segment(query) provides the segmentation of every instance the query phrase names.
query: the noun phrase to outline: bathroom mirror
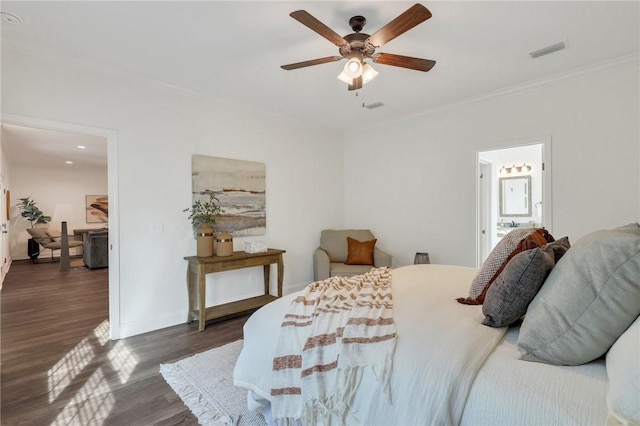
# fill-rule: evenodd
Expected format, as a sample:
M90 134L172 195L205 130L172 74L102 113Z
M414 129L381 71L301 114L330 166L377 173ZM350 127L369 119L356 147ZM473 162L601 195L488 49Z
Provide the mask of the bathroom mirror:
M531 217L531 176L518 176L516 177L509 177L499 178L499 190L500 216L511 217Z

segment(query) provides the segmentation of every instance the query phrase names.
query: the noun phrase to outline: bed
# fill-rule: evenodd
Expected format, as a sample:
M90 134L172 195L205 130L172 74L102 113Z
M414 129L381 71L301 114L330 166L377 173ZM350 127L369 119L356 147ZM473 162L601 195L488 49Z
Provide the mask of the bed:
M530 334L532 330L525 330L525 322L518 321L507 327L488 327L482 323L487 320L481 304L461 304L456 299L469 292L469 286L482 272L473 268L443 265L411 265L392 270L393 315L397 333L390 384L391 398L385 393L375 371L365 370L346 417L338 422L328 417L316 422L326 424L389 425L459 424L470 425L580 424L584 425L631 424L640 421L640 372L638 348L640 341L640 273L640 231L638 236L622 238L631 246L629 258L623 261L627 269L623 289L613 292L630 301L626 306L617 306L624 314L618 325L612 349L588 362L579 362L574 365L556 365L544 360L525 361L518 341L522 334ZM270 424L284 424L271 418L272 367L282 321L291 304L303 292L296 292L266 305L251 316L244 327L244 346L234 370L234 385L248 389L250 408L261 410ZM567 265L554 274L545 275L545 280L562 280L573 265L584 265L584 259L577 255L557 264ZM555 284L538 292L534 305L540 306L548 298L559 299ZM593 246L593 241L574 245L581 254L585 245ZM613 365L608 374L607 360L610 355ZM594 291L596 299L604 291ZM603 250L611 252L611 248L605 244ZM598 245L602 234L595 237ZM591 299L590 306L598 304Z

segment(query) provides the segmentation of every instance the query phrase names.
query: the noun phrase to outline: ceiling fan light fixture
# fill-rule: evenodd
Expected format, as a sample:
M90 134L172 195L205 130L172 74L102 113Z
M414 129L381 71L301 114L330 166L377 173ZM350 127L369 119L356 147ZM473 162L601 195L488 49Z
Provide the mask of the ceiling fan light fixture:
M353 78L350 77L346 75L347 74L343 71L336 77L345 83L350 85L353 81Z
M372 80L379 74L372 66L367 63L364 63L363 66L362 79L363 77L363 84L365 84Z
M343 72L352 79L359 77L363 74L363 65L360 59L356 57L352 57L354 58L349 59L345 65Z

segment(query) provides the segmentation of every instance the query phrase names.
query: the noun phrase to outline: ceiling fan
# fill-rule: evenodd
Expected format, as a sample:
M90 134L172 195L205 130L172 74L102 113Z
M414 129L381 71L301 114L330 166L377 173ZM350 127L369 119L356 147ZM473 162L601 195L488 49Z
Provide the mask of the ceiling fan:
M338 78L348 84L348 90L357 90L377 76L378 72L374 70L372 66L365 62L368 57L375 63L406 68L426 72L432 68L436 62L431 60L386 53L376 53L376 49L430 18L432 14L426 7L420 4L415 4L372 35L361 33L366 21L365 17L358 15L353 17L348 21L354 33L342 37L306 11L300 10L292 12L290 16L328 40L338 47L340 56L331 56L289 64L280 66L285 70L290 70L338 61L344 59L348 60L342 72Z

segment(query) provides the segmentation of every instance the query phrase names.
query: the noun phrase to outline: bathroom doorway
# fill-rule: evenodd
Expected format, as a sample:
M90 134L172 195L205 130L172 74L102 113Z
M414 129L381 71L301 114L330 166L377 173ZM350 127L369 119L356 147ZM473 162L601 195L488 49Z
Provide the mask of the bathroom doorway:
M536 138L536 139L515 143L503 148L477 152L478 185L477 189L477 266L481 265L493 249L507 233L517 228L536 227L546 227L551 233L551 179L550 138Z

